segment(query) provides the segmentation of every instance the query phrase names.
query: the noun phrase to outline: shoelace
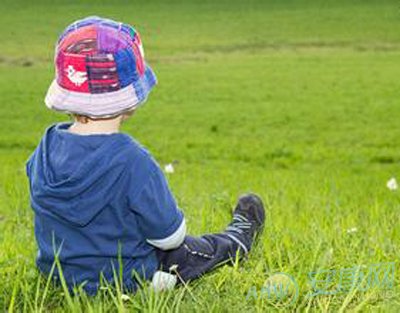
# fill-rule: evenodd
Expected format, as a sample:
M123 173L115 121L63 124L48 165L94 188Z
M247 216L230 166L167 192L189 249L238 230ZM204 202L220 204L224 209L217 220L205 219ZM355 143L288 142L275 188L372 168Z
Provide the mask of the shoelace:
M231 224L226 228L226 231L232 231L241 234L246 230L251 228L252 224L247 218L239 214L235 213L233 216L233 220Z

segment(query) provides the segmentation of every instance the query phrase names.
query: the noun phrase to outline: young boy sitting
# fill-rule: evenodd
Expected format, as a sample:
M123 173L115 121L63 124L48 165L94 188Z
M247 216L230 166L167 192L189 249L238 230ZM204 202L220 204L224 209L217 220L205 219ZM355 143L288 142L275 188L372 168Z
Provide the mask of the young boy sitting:
M149 93L156 83L156 78L151 68L145 63L143 49L138 32L132 26L97 17L87 17L68 26L58 40L55 55L56 78L50 86L45 101L48 108L71 114L74 118L74 123L58 123L49 127L25 167L30 182L31 204L35 214L35 234L38 246L37 265L42 273L49 275L57 257L61 266L63 275L69 288L80 285L90 294L95 294L100 286L101 277L112 284L115 274L121 271L124 290L135 290L137 285L133 272L145 279L152 279L158 270L170 271L172 266L181 283L197 278L218 265L249 252L256 233L260 231L264 223L265 215L261 199L252 193L240 198L234 211L233 219L224 232L196 237L187 236L184 216L176 203L161 169L149 153L130 136L119 132L120 125L147 99ZM56 279L60 274L57 268L53 273Z

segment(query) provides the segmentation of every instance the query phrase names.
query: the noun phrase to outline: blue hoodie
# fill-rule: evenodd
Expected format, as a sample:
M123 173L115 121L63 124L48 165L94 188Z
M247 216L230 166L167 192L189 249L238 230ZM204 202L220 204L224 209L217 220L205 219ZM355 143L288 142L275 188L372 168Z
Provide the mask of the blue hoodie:
M79 135L68 132L69 123L61 123L50 126L26 164L26 171L29 178L31 205L35 213L35 234L38 246L37 265L43 273L49 274L57 253L62 267L64 277L69 287L83 283L84 289L91 294L97 293L101 272L106 281L113 282L113 271L118 275L121 269L125 288L135 289L134 271L147 280L151 278L158 266L155 250L146 240L166 238L175 232L183 222L183 213L178 209L161 169L149 153L129 136L121 133L109 134ZM56 270L55 277L59 276Z

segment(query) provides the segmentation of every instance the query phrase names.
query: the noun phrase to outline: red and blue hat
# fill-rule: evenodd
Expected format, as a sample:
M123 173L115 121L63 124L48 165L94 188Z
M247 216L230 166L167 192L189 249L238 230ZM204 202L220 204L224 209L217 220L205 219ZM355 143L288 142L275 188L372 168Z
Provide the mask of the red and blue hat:
M132 26L111 20L98 17L88 17L73 23L67 27L58 40L55 55L56 78L52 83L46 95L45 102L47 107L59 111L84 115L94 118L100 118L116 116L124 112L132 110L143 104L157 81L154 73L144 60L144 52L139 34Z

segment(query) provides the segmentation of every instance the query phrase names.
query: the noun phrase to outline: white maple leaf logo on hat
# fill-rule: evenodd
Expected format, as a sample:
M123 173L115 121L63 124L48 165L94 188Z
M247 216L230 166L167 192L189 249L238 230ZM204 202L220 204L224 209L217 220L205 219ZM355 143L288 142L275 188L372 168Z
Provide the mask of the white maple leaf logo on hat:
M87 80L87 76L86 72L76 71L74 67L72 65L68 65L68 68L66 69L65 70L70 81L76 85L76 86L80 86Z

